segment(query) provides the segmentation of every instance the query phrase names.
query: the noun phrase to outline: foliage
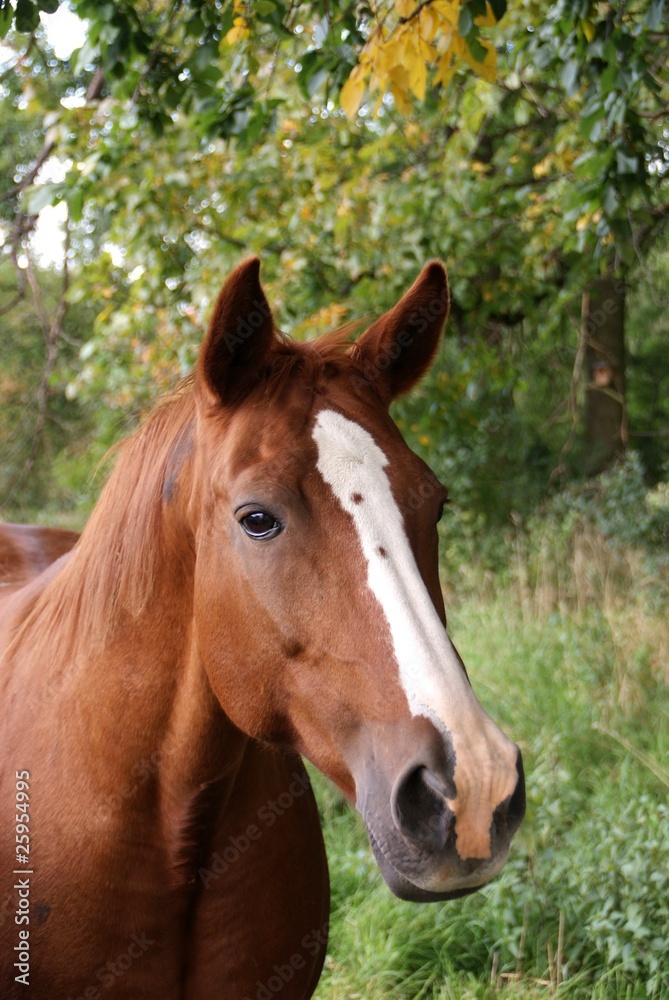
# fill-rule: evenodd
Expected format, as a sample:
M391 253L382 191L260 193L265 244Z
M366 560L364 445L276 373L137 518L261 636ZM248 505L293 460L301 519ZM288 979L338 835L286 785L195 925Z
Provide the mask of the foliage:
M60 292L58 279L45 274L39 276L38 297L35 301L26 287L17 289L15 271L6 265L0 269L0 309L19 298L0 324L0 353L3 363L0 384L3 402L0 414L0 503L6 516L27 517L53 504L59 513L78 504L91 487L89 480L93 464L99 458L104 447L102 428L96 428L97 442L91 447L89 440L93 434L90 419L77 399L68 399L66 391L68 372L88 331L94 312L89 305L81 304L71 309L66 319L57 357L48 373L43 370L46 331L43 325L44 316L53 308ZM85 457L83 461L77 457L83 450Z
M447 259L454 301L449 333L436 367L418 395L395 408L402 428L446 480L474 539L483 525L526 516L552 485L563 485L584 463L578 432L584 387L578 366L580 297L602 268L623 267L630 288L646 286L645 249L656 240L667 212L660 185L665 172L661 116L667 105L666 41L656 0L621 9L597 4L513 5L401 3L370 9L343 4L315 5L176 3L78 3L75 8L89 19L89 41L67 64L54 59L39 31L26 42L10 31L6 40L19 57L1 95L8 122L43 123L51 173L35 174L35 134L25 148L9 142L16 190L1 203L7 220L5 252L29 252L34 212L54 202L67 206L71 262L70 303L97 303L97 320L66 375L67 395L106 424L137 411L191 367L211 303L224 274L244 254L258 251L279 323L297 336L311 336L343 321L376 315L393 302L431 255ZM656 482L669 455L661 377L665 338L660 293L666 250L661 250L649 294L631 296L629 402L632 439ZM363 67L380 29L406 69L374 111L368 102L348 121L333 101L353 69ZM467 44L474 63L484 17L497 54L499 81L492 86L467 68L456 69L447 88L435 79L426 45ZM422 70L405 55L403 45L422 53ZM407 96L415 73L427 81Z
M424 99L427 75L426 61L438 61L437 82L448 82L459 59L488 79L495 79L496 53L490 42L480 39L480 27L498 21L506 9L505 0L426 0L420 4L407 0L382 3L375 7L346 3L287 4L280 0L235 0L221 5L195 0L184 3L98 3L91 0L75 0L75 10L90 22L89 41L75 61L79 68L98 59L115 98L137 100L139 111L159 134L170 125L170 110L192 113L199 136L251 135L266 126L279 99L258 97L267 82L266 64L287 50L293 65L299 66L301 90L308 99L324 86L327 94L337 92L344 82L349 96L342 101L352 115L361 101L351 102L352 91L358 92L373 70L376 85L393 95L401 108L408 107L409 93ZM60 0L20 0L15 11L3 0L0 4L0 31L5 35L13 21L19 32L33 32L38 27L40 11L54 13Z
M595 479L559 494L543 513L539 523L545 525L547 515L559 529L563 537L568 537L585 526L596 531L611 544L624 545L645 545L652 547L669 538L669 512L658 505L651 505L639 455L632 450L616 465Z
M334 932L321 997L545 997L665 997L667 898L666 725L667 701L666 672L668 406L666 193L667 36L658 0L623 5L561 0L553 4L449 2L367 4L137 0L73 3L89 23L88 43L68 61L56 60L35 20L57 0L0 0L0 29L5 34L0 99L2 237L6 262L35 264L30 233L39 210L58 203L68 207L69 286L33 265L39 295L14 298L27 268L1 272L2 430L0 493L12 500L4 515L56 519L56 508L82 520L98 488L91 474L105 447L131 425L137 411L191 368L214 295L229 267L256 251L279 324L299 338L381 312L396 300L428 257L444 257L451 275L452 319L435 367L418 393L393 408L403 432L448 484L454 501L443 526L450 591L469 595L455 611L455 633L483 701L524 746L530 810L508 867L490 887L462 901L419 909L390 898L372 864L360 825L321 784L334 880ZM581 296L602 270L623 274L628 286L628 406L633 454L599 481L574 485L582 460ZM34 304L41 299L50 313L68 305L56 360L45 376L44 330ZM39 461L32 459L34 402L43 383Z
M652 124L655 111L661 106L663 74L666 70L666 40L663 31L663 2L656 0L633 9L623 5L601 5L560 0L549 8L543 21L525 42L519 63L532 66L532 84L537 86L544 113L556 116L558 130L554 149L535 168L535 176L550 176L566 162L573 186L562 198L562 210L574 221L581 222L569 248L582 252L587 248L599 252L612 242L621 258L629 264L640 247L634 244L632 223L637 229L649 221L649 204L654 187L665 171L658 150L658 135ZM557 92L540 84L544 77L561 82Z
M449 83L461 59L478 74L491 82L497 79L497 53L491 42L480 38L480 28L494 25L506 8L506 2L491 4L461 4L459 0L432 0L417 4L412 0L396 0L392 5L381 5L374 11L358 61L341 91L340 100L342 107L350 119L359 111L366 89L389 93L401 112L411 112L410 94L421 102L425 99L429 67L435 65L434 83L445 85Z
M534 602L526 608L519 590L501 587L498 580L494 598L470 598L451 610L452 631L482 703L522 745L527 777L528 813L504 870L487 888L465 899L421 908L392 899L374 867L361 824L318 779L334 888L331 950L318 996L340 1000L353 996L410 998L539 997L553 993L570 998L657 998L668 995L669 942L666 937L669 862L669 814L666 803L668 690L662 674L667 662L647 660L667 610L651 611L645 586L599 596L578 615L553 609L537 615Z

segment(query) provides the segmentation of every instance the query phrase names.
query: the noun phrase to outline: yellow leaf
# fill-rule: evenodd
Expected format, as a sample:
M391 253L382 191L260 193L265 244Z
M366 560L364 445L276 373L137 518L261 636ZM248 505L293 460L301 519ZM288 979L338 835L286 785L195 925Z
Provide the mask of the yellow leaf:
M445 87L449 84L454 74L457 65L456 58L453 52L449 49L442 57L438 65L438 70L435 79L435 84L440 84Z
M391 82L390 89L396 105L400 113L407 115L411 113L412 109L411 103L409 102L406 90L397 86Z
M395 8L398 18L408 18L413 14L416 8L415 0L395 0Z
M489 3L486 3L486 11L485 15L477 17L474 20L477 25L481 27L494 27L497 22L496 18Z
M440 26L440 18L437 12L430 7L423 7L420 12L419 19L419 28L421 37L428 42L432 41Z
M225 42L232 45L249 37L250 33L245 18L241 17L236 17L233 22L233 26L225 35Z
M552 164L552 154L548 154L546 157L534 165L532 170L534 178L541 178L549 175Z
M387 42L378 48L377 56L374 63L374 69L380 79L384 79L396 64L402 60L397 57L397 46L391 42Z
M407 99L410 86L410 80L406 68L403 66L394 66L388 75L389 78L389 82L402 91Z
M425 96L427 77L427 72L426 65L422 58L419 56L413 58L410 62L408 69L409 81L409 86L418 100L422 102Z
M483 60L479 62L471 54L468 47L464 43L461 51L461 55L464 60L476 74L488 82L492 83L496 82L498 76L497 69L497 56L496 51L491 43L483 39L479 39L480 44L486 49L486 54Z
M418 40L418 46L420 55L426 63L433 63L438 57L438 53L435 47L424 40L423 38L419 37Z
M592 43L596 35L596 30L595 26L592 21L586 18L582 18L581 23L584 34L588 42L588 43Z
M435 11L450 24L454 27L457 27L460 13L460 0L435 0L431 7Z
M342 88L339 96L340 104L345 113L346 117L350 119L355 116L360 106L365 90L365 67L358 64L352 71L348 79Z
M385 35L381 28L376 28L372 33L361 53L359 62L364 65L372 65L376 59L379 49L383 42Z
M566 172L570 170L576 158L576 151L568 149L562 152L557 158L557 161L561 168Z

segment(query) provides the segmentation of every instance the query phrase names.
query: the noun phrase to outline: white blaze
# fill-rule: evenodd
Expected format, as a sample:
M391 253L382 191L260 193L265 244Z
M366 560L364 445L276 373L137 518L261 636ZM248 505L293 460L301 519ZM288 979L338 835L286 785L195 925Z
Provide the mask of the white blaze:
M368 582L387 619L399 671L400 681L413 715L424 715L435 721L435 717L453 733L453 722L475 699L447 633L433 605L417 566L405 532L402 514L394 498L385 468L389 461L367 430L335 411L322 409L318 415L312 432L318 448L317 468L343 507L352 517L368 567Z
M386 470L388 459L367 430L339 413L328 409L319 411L312 433L318 449L317 468L346 512L351 515L368 568L368 583L386 618L399 671L399 679L412 714L424 716L449 732L454 748L456 799L447 801L456 818L457 849L462 858L490 858L490 828L494 807L513 793L516 781L516 746L502 734L475 697L447 633L435 609L419 571L404 528L402 514L393 496ZM486 878L501 867L505 858L498 857Z

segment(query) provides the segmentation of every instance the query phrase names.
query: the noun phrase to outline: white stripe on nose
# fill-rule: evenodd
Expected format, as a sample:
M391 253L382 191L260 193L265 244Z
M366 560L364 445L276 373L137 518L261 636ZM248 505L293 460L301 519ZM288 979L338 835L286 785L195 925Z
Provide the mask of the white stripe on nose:
M413 715L436 716L445 725L452 711L461 711L471 700L471 690L446 631L436 612L420 574L406 535L401 512L393 496L385 468L389 461L367 430L335 411L323 410L318 415L313 432L319 455L317 467L343 507L352 517L368 567L368 582L387 619L403 688Z
M457 816L469 797L468 817L462 816L462 832L474 822L480 833L467 832L468 857L489 857L489 823L484 815L514 791L516 771L516 748L488 717L474 695L448 635L438 615L418 569L387 474L388 459L367 430L334 410L319 411L312 433L318 449L317 468L345 511L351 515L368 568L368 583L386 618L399 671L399 679L412 714L425 716L449 732L456 758L455 780L458 797L449 804ZM497 767L502 756L508 766ZM471 815L473 799L478 801Z

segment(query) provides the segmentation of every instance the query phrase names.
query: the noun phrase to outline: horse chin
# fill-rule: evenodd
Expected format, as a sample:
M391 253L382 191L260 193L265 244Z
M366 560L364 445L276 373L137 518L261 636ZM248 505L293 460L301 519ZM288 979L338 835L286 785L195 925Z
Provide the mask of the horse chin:
M495 865L494 870L484 873L465 875L461 878L452 879L456 884L454 888L438 890L432 890L419 885L405 873L403 874L388 856L391 852L381 846L370 825L366 823L369 839L377 864L388 887L394 895L403 900L413 902L438 902L450 900L472 894L484 886L502 865ZM416 878L425 878L424 872L419 875L417 870Z
M474 893L481 886L472 886L444 892L434 892L421 888L410 881L402 875L387 862L383 856L379 857L375 850L377 863L386 884L393 894L401 900L419 903L448 901Z

